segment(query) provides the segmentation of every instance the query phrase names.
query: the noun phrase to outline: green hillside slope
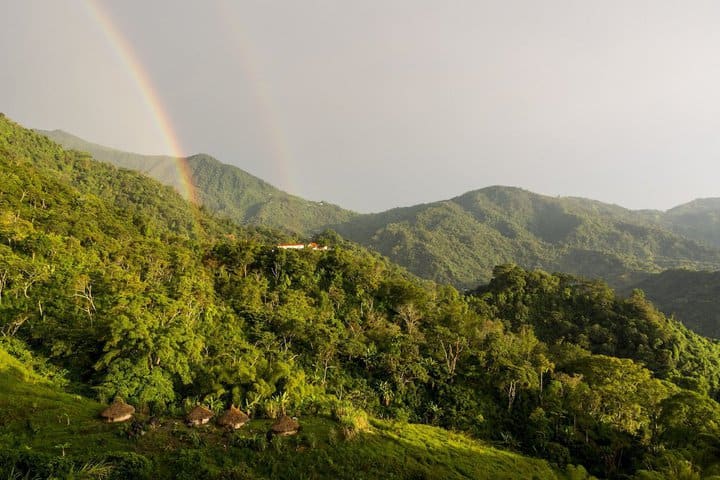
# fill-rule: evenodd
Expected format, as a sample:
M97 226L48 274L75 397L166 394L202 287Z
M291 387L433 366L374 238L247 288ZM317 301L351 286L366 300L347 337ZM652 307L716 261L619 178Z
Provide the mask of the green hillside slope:
M643 290L646 295L657 307L668 315L673 315L690 329L705 336L720 339L720 272L700 272L684 270L669 270L658 274L649 274L641 276L640 280L623 289L623 293L628 294L635 288Z
M705 199L698 199L688 203L676 207L669 210L660 218L661 222L674 231L687 237L711 246L720 247L720 198L707 198Z
M510 187L489 187L445 201L357 217L349 222L335 227L343 236L375 249L421 276L465 287L487 280L494 265L511 262L527 267L566 272L615 281L631 272L655 272L670 268L717 269L720 265L720 251L679 236L631 211L599 202L576 198L553 198Z
M0 345L0 413L3 419L0 440L0 477L5 478L38 478L169 478L304 478L382 479L386 478L507 479L522 478L565 479L570 472L575 472L573 478L583 478L580 468L561 473L545 462L491 447L458 434L453 434L434 427L374 420L368 430L349 441L337 435L341 426L333 420L320 417L303 417L303 435L263 445L264 435L271 423L267 420L254 420L238 434L229 435L218 427L210 426L198 432L183 425L180 418L168 418L151 428L144 422L142 436L133 436L127 425L107 424L98 417L104 406L97 402L63 391L12 356ZM146 423L149 417L138 415Z
M380 252L419 276L464 288L489 280L494 265L510 262L524 266L602 278L622 286L640 272L657 272L671 268L711 270L720 268L719 231L714 219L720 212L711 201L679 207L668 212L636 211L581 198L553 198L510 187L491 187L471 192L449 200L365 215L358 215L330 204L307 201L287 194L237 168L225 165L206 155L195 155L187 159L202 204L210 211L243 224L262 225L307 233L333 228L347 238ZM180 181L173 159L166 157L150 157L118 151L90 143L61 131L42 132L68 147L90 152L98 159L143 172L169 185L178 186Z
M324 226L350 220L355 214L330 203L309 201L286 193L239 168L222 163L207 155L199 154L185 158L199 202L210 211L241 224L261 225L304 234L320 231ZM184 183L175 158L166 156L151 156L125 152L106 147L86 141L60 130L39 132L67 148L90 153L95 159L145 174L182 192Z
M492 283L472 295L416 277L382 257L329 233L315 238L328 250L286 250L277 248L277 235L217 221L150 178L63 150L47 139L0 117L0 338L28 346L34 358L47 358L48 377L67 378L75 390L104 403L118 396L136 406L139 423L116 427L117 442L131 437L141 456L124 457L125 467L161 466L159 475L198 478L344 477L449 478L481 476L472 463L488 451L483 441L550 461L561 470L575 463L602 477L676 478L683 471L709 476L720 468L720 358L720 347L661 315L641 294L622 299L602 283L508 266L495 268ZM9 468L48 464L33 456L35 448L55 464L90 455L104 463L116 443L56 443L55 430L34 427L25 416L3 437ZM252 417L251 427L230 435L213 428L187 429L179 419L198 402L218 413L234 403ZM490 450L486 467L500 477L551 476L544 462L529 464L517 456ZM282 413L299 417L303 429L297 437L267 440L263 432ZM533 222L532 202L519 202L516 224L549 244L548 231ZM99 432L82 419L80 427L90 440ZM68 417L55 415L59 429ZM481 210L463 206L474 218ZM578 229L568 227L566 239Z

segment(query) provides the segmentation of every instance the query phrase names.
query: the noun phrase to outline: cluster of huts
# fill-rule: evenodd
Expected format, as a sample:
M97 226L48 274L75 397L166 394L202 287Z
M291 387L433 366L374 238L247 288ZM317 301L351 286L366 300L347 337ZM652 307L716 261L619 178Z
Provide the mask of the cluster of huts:
M110 423L119 422L123 422L131 419L135 411L134 407L118 399L117 399L108 407L99 414ZM230 429L239 429L250 420L249 416L233 405L218 417L217 424L222 427ZM299 422L294 418L284 415L276 420L271 426L270 433L281 436L292 435L297 433L300 427ZM199 426L207 424L214 416L214 412L207 408L201 405L197 405L186 415L186 422L188 426Z

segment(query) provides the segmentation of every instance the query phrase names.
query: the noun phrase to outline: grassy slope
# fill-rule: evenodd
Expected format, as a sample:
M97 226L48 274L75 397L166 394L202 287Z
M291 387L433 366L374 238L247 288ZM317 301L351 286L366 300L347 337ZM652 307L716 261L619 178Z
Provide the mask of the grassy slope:
M229 478L428 478L459 479L566 478L545 462L488 446L459 435L429 426L401 424L375 420L370 431L349 440L342 440L336 422L325 418L301 418L303 429L299 436L280 439L267 444L263 441L270 420L254 420L242 430L230 436L212 425L192 430L177 419L164 419L159 427L136 439L129 439L122 433L127 425L104 423L97 417L103 406L96 402L79 396L65 393L43 380L6 352L0 348L0 416L3 420L0 436L0 448L47 454L60 457L64 446L66 460L77 460L77 465L119 452L133 452L154 459L154 478L209 478L222 474Z
M123 449L123 442L111 434L113 427L98 421L98 415L102 408L101 404L78 395L64 393L29 370L24 365L0 348L0 416L3 420L0 445L4 447L38 450L59 455L61 450L55 446L69 442L66 453L85 454L95 450L99 444L105 443L108 449Z

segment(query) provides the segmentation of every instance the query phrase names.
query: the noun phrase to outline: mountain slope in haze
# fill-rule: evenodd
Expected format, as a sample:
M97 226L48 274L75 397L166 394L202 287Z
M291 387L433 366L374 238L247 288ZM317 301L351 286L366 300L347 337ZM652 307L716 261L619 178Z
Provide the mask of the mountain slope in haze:
M706 198L694 200L690 202L673 208L664 213L659 220L670 229L688 238L716 247L720 247L720 198Z
M516 263L525 267L565 272L619 282L630 272L657 272L669 268L720 269L720 251L685 238L645 218L643 214L595 201L578 198L558 198L543 196L514 187L487 187L449 200L356 217L347 223L333 227L341 234L361 244L372 247L420 276L465 287L487 280L494 265L505 263Z
M633 289L639 289L643 291L648 299L667 315L673 315L690 329L702 335L713 338L720 339L720 272L710 272L682 270L668 270L660 273L642 275L640 280L623 289L621 293L629 295Z
M197 154L186 158L198 201L211 212L241 224L261 225L304 234L320 231L327 225L344 222L354 217L355 213L325 202L309 201L282 191L239 168L222 163L207 154ZM60 130L38 131L66 148L90 153L95 159L145 174L182 192L185 182L177 166L177 159L169 156L154 156L125 152L89 142Z

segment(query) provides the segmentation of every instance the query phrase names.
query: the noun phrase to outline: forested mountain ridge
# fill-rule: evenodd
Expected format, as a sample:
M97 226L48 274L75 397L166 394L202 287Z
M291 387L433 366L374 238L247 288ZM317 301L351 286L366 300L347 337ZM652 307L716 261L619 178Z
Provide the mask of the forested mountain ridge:
M309 201L282 191L239 168L222 163L207 154L197 154L182 160L188 165L197 199L200 204L217 215L228 218L239 224L261 225L296 233L307 234L320 231L327 225L346 221L357 214L329 203ZM184 181L177 166L178 159L167 156L152 156L125 152L88 142L61 130L38 131L67 148L90 153L95 159L121 167L141 172L181 192Z
M449 200L361 215L330 205L307 201L287 194L237 168L225 165L205 155L196 155L188 158L201 203L209 210L242 224L258 224L309 234L332 227L345 237L381 253L419 276L463 288L471 288L489 279L494 265L511 262L530 268L567 272L594 278L600 277L617 285L627 285L637 274L675 268L699 270L720 270L720 210L712 200L699 201L667 211L634 211L596 201L573 197L559 198L543 196L517 188L496 186L469 192ZM101 160L145 172L165 183L177 186L179 180L170 157L149 157L121 152L87 142L60 131L43 132L68 147L90 152Z
M445 201L360 216L334 228L348 238L375 249L421 276L467 288L478 282L487 280L494 265L511 262L532 268L566 272L620 283L622 277L633 272L654 272L677 267L712 270L720 268L720 251L680 236L632 211L595 201L578 198L553 198L511 187L488 187Z
M663 224L674 231L687 237L704 243L711 246L720 247L720 198L706 198L695 200L691 202L675 207L667 211L660 219Z
M505 265L494 269L492 282L471 294L417 278L379 256L327 232L314 240L333 247L327 251L277 249L273 232L253 231L221 222L183 201L178 194L139 174L100 164L77 152L66 152L45 138L0 117L0 308L1 348L39 367L59 386L70 380L84 392L106 402L117 395L139 407L138 426L105 428L116 437L93 446L78 437L96 431L87 408L78 426L74 416L44 417L62 443L43 441L42 409L0 388L0 404L9 433L0 437L0 466L6 476L36 475L40 468L103 457L115 476L129 463L191 478L297 478L307 468L302 459L316 458L312 472L317 477L416 478L478 477L464 454L479 448L443 434L406 424L421 423L456 431L550 461L570 478L587 478L573 463L607 478L666 478L711 476L720 470L720 347L661 314L640 294L620 299L603 283ZM171 427L197 402L218 410L238 404L262 427L282 412L297 415L309 431L296 438L265 442L242 432L225 436L215 426L194 430ZM528 477L529 463L502 466L505 477ZM377 452L401 446L410 462L401 464ZM138 451L130 447L139 435L157 447ZM370 470L357 463L357 458L371 458ZM156 433L148 416L162 419ZM126 450L137 456L111 457ZM333 466L341 460L354 469ZM251 457L253 448L267 453Z

